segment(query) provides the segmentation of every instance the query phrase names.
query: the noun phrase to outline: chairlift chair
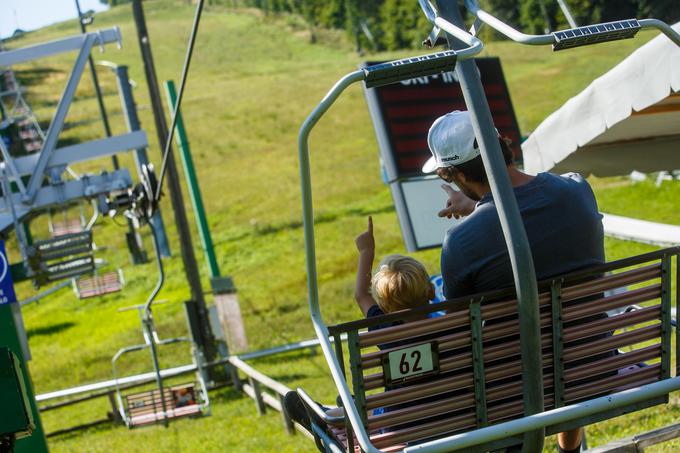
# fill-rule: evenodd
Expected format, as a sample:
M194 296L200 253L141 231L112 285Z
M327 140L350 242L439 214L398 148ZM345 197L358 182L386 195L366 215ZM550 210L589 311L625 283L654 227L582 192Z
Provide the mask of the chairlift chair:
M125 282L123 272L120 268L108 272L100 273L96 262L91 275L80 275L75 277L72 282L73 290L79 299L83 299L100 296L121 291ZM54 237L58 237L66 234L72 234L84 231L91 232L99 216L99 212L94 202L93 205L94 208L92 217L86 223L82 201L79 205L79 218L75 219L69 219L67 208L62 209L63 217L63 221L58 223L53 220L51 210L48 213L48 224L49 230ZM92 242L92 251L97 249L96 245Z
M34 281L39 286L46 283L79 276L93 271L95 267L92 246L92 236L91 231L85 231L78 233L70 233L48 239L35 241L27 250L29 264L34 273Z
M118 310L123 311L137 309L139 314L143 332L144 343L123 348L116 353L112 360L112 366L116 389L116 399L119 413L128 428L132 428L159 423L166 423L170 420L187 416L197 416L209 414L210 403L206 385L201 373L202 363L196 352L196 346L190 338L180 337L163 339L159 338L152 319L146 316L145 311L146 305L138 305ZM117 363L122 356L129 353L155 347L171 345L178 343L191 343L194 362L198 368L196 375L196 382L167 386L160 385L159 388L123 395L123 390L119 384L117 368Z
M427 41L434 44L441 29L470 46L464 49L371 66L348 74L335 84L302 125L298 138L309 302L312 322L344 408L344 416L329 415L300 388L299 393L310 417L312 431L327 451L405 451L438 452L458 450L486 451L524 443L525 452L542 449L544 435L568 430L668 401L668 393L680 389L680 367L671 378L671 259L680 255L680 248L670 248L554 278L536 285L526 236L500 159L488 150L498 146L483 95L470 66L461 64L460 77L467 85L466 102L476 124L482 155L514 264L517 287L334 326L326 326L320 311L316 265L309 151L309 133L344 90L354 82L363 81L367 88L454 69L457 60L469 59L481 50L481 43L439 15L428 0L419 1L434 28ZM482 21L527 44L553 44L554 50L627 37L627 33L608 33L622 28L652 26L658 28L680 45L680 36L661 21L642 20L627 24L593 26L561 35L555 33L535 38L507 31L507 26L483 13L473 0L465 3L478 20L472 31L476 33ZM602 319L604 311L639 304L644 308ZM387 324L399 320L411 322L367 332L366 327ZM349 357L345 357L340 336L347 334ZM427 313L447 309L445 316L428 318ZM578 34L598 35L603 39L578 38ZM536 388L526 392L526 383L536 383ZM617 352L620 347L634 347L631 351ZM376 352L376 345L393 345ZM373 411L380 408L392 409L379 414ZM588 359L590 363L578 365L580 359ZM632 283L645 286L627 289ZM456 15L454 5L447 14Z
M152 306L163 285L165 277L157 233L153 221L147 215L146 220L151 228L153 242L159 276L155 287L144 304L127 309L138 309L144 339L144 343L122 348L112 357L112 367L116 390L116 399L119 412L128 428L158 423L163 423L166 427L170 420L186 416L210 415L210 403L205 381L202 355L198 352L198 347L192 339L184 337L160 339L155 328L152 312ZM156 384L156 389L137 393L123 397L116 366L119 359L126 354L148 348L151 354ZM179 386L165 387L156 348L186 341L192 346L192 354L197 370L197 383L190 383Z
M119 269L106 272L100 274L96 268L92 276L83 276L73 280L73 289L79 299L84 299L96 297L121 291L125 284L124 275L122 269L118 268Z
M85 220L82 203L79 203L79 214L78 218L69 218L68 211L68 207L63 207L61 210L61 220L59 221L54 220L51 208L48 212L48 229L52 237L57 237L65 234L74 233L78 233L86 230L87 224Z

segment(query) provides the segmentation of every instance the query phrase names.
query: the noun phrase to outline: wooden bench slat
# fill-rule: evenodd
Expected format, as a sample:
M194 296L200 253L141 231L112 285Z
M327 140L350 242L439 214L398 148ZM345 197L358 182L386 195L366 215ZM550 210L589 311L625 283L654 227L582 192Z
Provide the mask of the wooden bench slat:
M661 277L661 267L660 263L655 263L644 267L602 277L583 283L564 287L562 291L562 300L566 302L572 300L631 285L653 279Z
M167 418L172 419L186 416L197 415L201 413L200 405L195 404L167 410ZM130 426L139 426L162 421L166 418L164 413L162 411L152 414L138 416L130 418Z
M474 406L474 395L471 391L466 394L456 395L455 397L443 398L427 403L409 405L406 407L389 411L379 415L368 415L368 428L372 430L400 425L435 416L445 416L450 413L454 412Z
M439 415L443 416L449 413L463 409L467 406L475 407L474 392L462 393L450 390L443 393L441 398L437 399L430 397L431 401L425 403L411 404L406 407L389 411L379 415L368 415L368 425L369 429L385 428ZM521 379L495 386L487 389L487 404L491 407L495 404L511 398L517 399L521 402L523 398L523 392ZM547 372L544 376L544 384L547 389L551 389L553 374ZM457 395L450 395L457 392Z
M630 346L657 338L661 336L662 323L656 324L614 335L601 339L575 346L565 347L564 352L563 359L566 366L571 362L612 350Z
M599 313L646 302L661 297L662 284L656 284L635 290L628 291L624 293L602 298L577 305L563 308L563 320L567 322L586 317Z
M470 372L462 375L447 376L441 379L435 379L430 381L425 385L413 385L366 396L366 401L367 409L390 406L402 402L407 402L422 398L433 396L437 394L472 387L474 383Z
M504 318L511 315L516 315L518 306L516 298L509 300L499 300L486 302L482 302L481 305L482 318L486 320L491 320L499 318ZM551 298L550 293L543 292L538 294L539 300L539 308L542 312L550 309Z
M108 294L120 291L123 285L120 276L118 272L112 271L104 274L81 278L76 281L76 285L78 294L81 299Z
M421 424L421 425L388 432L376 435L371 437L372 443L378 448L386 447L398 443L412 442L436 436L468 430L476 427L476 415L472 412L465 416L451 417Z
M359 333L359 346L363 348L380 344L387 344L397 340L401 340L428 335L441 331L466 326L469 322L469 309L465 308L436 318L429 318L417 321L413 321L403 325L400 325Z
M658 358L661 356L661 342L633 351L619 354L614 356L601 359L597 361L574 367L565 369L564 376L565 382L578 380L602 373L615 371L639 363Z
M612 317L599 319L594 321L564 328L563 331L563 342L568 343L577 340L581 340L592 336L604 334L611 331L655 320L660 320L661 316L660 304Z
M565 389L565 402L570 403L592 396L601 394L609 389L614 389L614 391L625 386L632 385L633 387L656 381L659 379L661 368L659 364L654 364L631 372L627 374L612 376L571 388Z

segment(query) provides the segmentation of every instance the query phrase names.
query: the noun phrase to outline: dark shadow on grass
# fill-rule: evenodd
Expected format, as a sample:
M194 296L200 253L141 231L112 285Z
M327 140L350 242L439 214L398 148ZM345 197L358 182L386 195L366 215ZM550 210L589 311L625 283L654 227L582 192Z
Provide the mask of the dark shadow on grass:
M63 72L60 70L49 66L45 67L35 68L28 70L14 70L15 76L20 85L28 87L34 85L43 84L46 78L47 78L53 74Z
M233 401L240 400L245 394L236 390L231 386L229 387L224 387L210 392L210 400L211 404L222 403L228 403Z
M57 143L56 148L60 148L69 146L77 144L81 142L82 141L76 138L68 137L70 138L60 138Z
M295 312L304 307L299 304L300 303L292 303L288 304L277 304L275 307L276 311L280 314L286 314Z
M291 374L277 375L274 377L277 381L284 382L300 381L301 380L308 377L308 375L297 373L293 373Z
M72 322L64 322L56 324L49 326L27 329L27 334L29 338L44 335L51 335L57 333L59 333L72 327L76 324Z

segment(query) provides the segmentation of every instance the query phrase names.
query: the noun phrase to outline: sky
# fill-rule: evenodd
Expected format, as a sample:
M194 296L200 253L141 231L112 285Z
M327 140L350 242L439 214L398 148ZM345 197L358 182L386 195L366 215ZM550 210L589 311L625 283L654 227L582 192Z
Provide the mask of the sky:
M47 25L75 18L77 14L74 0L0 0L0 37L4 38L9 36L18 28L28 31L43 27ZM82 12L89 10L101 11L109 8L98 0L79 0ZM74 32L80 30L74 28Z

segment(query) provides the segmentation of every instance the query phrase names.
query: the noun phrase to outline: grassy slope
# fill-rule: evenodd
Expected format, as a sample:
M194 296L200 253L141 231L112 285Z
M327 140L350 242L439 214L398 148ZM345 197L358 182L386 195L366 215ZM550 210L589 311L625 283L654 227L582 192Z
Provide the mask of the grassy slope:
M311 47L294 19L268 19L250 11L206 10L183 109L222 270L236 278L251 348L266 347L313 336L305 305L305 277L302 251L296 148L297 129L309 111L338 77L356 67L360 60L339 35L328 35L322 44ZM351 238L363 227L367 213L374 215L380 255L404 251L389 192L380 181L376 145L361 90L353 87L318 127L312 139L320 283L325 315L330 323L357 317L351 298L355 255ZM115 266L123 266L129 283L121 294L82 302L66 291L24 310L34 356L31 367L38 393L110 377L110 358L118 348L141 340L135 312L116 313L117 308L142 302L155 282L156 272L152 265L129 267L122 231L106 219L97 230L95 240L109 248L100 254ZM52 439L51 446L55 451L155 450L212 451L302 451L312 446L300 436L284 436L278 416L256 418L252 402L228 389L213 393L215 404L212 418L177 421L170 429L154 428L131 432L115 426ZM654 34L644 34L640 39L561 53L503 43L488 45L487 55L501 55L523 133L530 131L543 117ZM178 77L193 10L181 3L145 2L159 80ZM594 183L602 210L678 223L680 216L671 208L678 194L678 184L666 184L658 190L651 183L632 188L624 181L599 180ZM96 58L130 65L130 76L140 84L135 93L144 127L151 128L153 123L128 5L97 16L97 27L120 25L126 45L120 52L112 46ZM280 361L264 361L256 365L292 387L302 385L322 400L332 400L334 393L322 359L298 353ZM63 55L25 66L29 92L40 118L49 120L73 57ZM177 256L167 260L168 280L160 298L173 301L155 311L163 337L186 331L180 301L189 296ZM85 75L68 118L70 128L61 136L66 140L82 140L102 136L89 79ZM656 408L626 423L610 422L592 429L595 444L643 429L669 418ZM44 414L47 431L103 416L107 404L102 401ZM116 133L124 130L113 78L103 70L100 74ZM77 24L68 22L33 33L15 44L21 46L73 33ZM646 246L607 240L608 256L615 258L650 249ZM187 350L178 348L164 352L163 364L171 365L188 362ZM122 363L126 373L150 369L146 354ZM430 251L416 254L433 272L438 270L438 252ZM178 248L167 200L163 207L176 252ZM159 161L154 134L150 129L151 160ZM78 167L81 171L99 169L104 162ZM20 294L31 294L29 285L21 285ZM36 230L44 229L44 222L36 221Z

